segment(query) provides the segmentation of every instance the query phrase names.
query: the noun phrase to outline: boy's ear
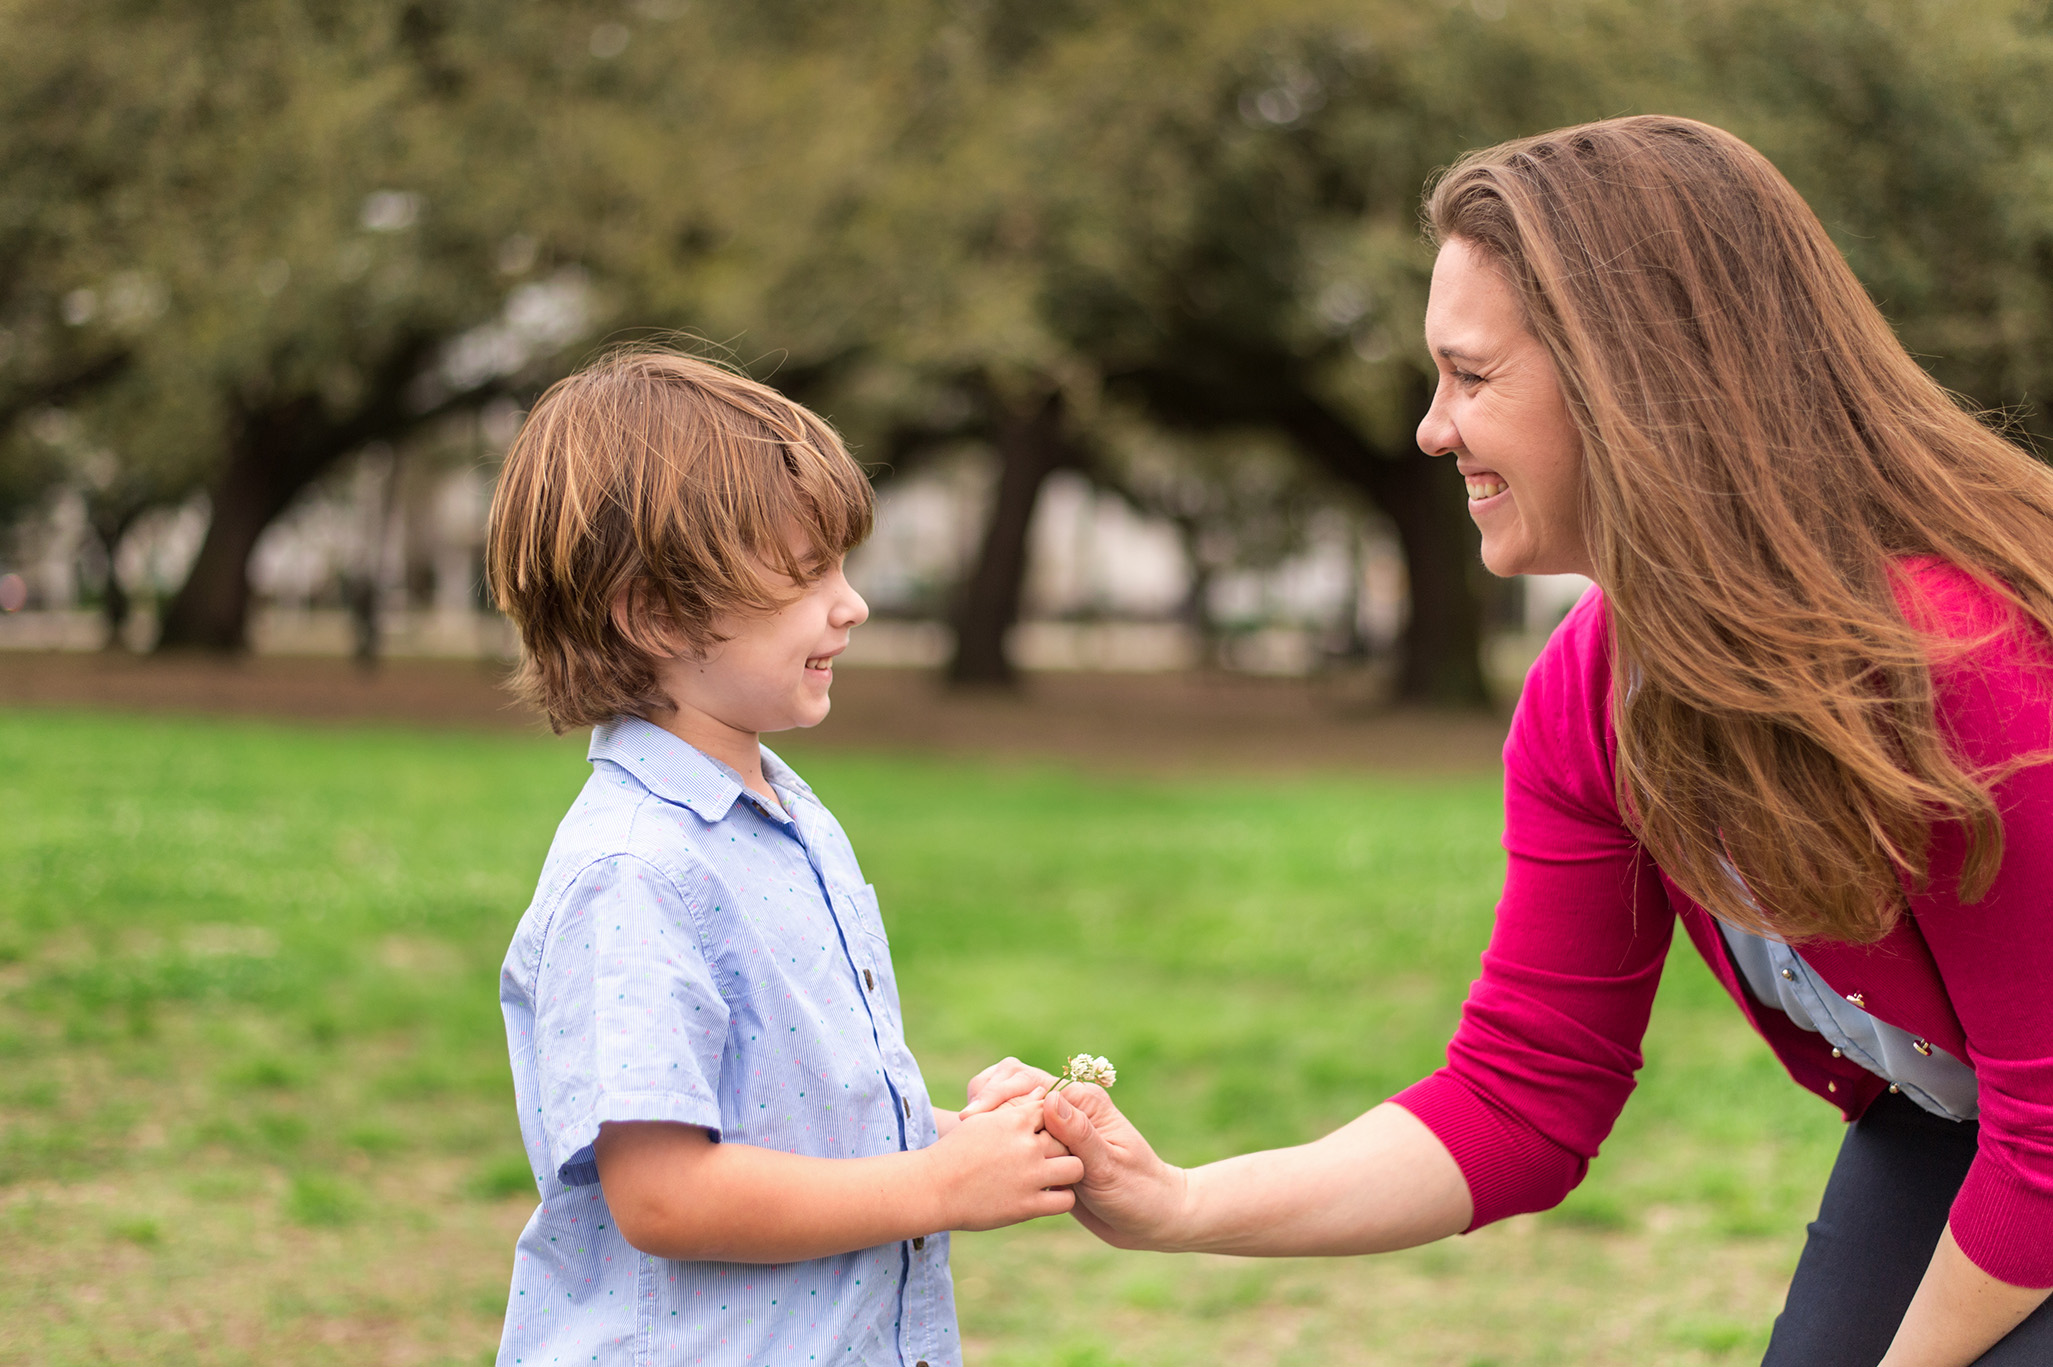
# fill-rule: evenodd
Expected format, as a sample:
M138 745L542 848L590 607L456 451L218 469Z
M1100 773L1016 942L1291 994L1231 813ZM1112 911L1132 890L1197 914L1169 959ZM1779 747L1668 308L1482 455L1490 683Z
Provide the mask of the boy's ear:
M631 581L617 589L609 606L610 618L616 630L625 640L651 653L672 656L684 654L689 645L659 598L643 583Z

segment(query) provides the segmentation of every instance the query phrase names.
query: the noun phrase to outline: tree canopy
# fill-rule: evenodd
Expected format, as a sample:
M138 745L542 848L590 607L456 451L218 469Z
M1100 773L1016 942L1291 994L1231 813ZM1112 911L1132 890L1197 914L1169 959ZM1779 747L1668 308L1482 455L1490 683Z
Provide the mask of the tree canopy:
M1155 509L1249 510L1251 537L1273 535L1276 514L1229 465L1292 451L1309 478L1385 515L1401 541L1414 598L1400 684L1411 699L1478 700L1482 583L1457 478L1411 445L1430 371L1416 338L1430 258L1416 228L1420 187L1468 147L1621 112L1677 112L1723 124L1761 147L1807 195L1907 342L1948 385L2039 433L2053 360L2053 110L2042 97L2053 48L2044 6L2020 0L1709 0L1686 6L1615 0L1116 0L764 0L750 6L281 0L77 9L10 0L0 23L0 515L17 515L52 486L80 489L110 543L142 509L208 491L213 520L191 580L164 614L166 643L237 648L248 608L246 565L258 533L334 463L499 393L528 394L604 339L675 330L704 340L825 410L885 475L965 440L989 446L1003 466L983 548L957 605L960 678L1003 677L1035 495L1051 471L1075 468Z

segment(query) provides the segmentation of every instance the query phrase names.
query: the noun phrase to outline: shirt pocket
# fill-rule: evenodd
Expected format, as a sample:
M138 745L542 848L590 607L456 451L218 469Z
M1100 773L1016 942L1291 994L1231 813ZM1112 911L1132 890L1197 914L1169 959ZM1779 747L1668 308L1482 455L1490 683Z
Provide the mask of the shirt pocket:
M901 1015L888 942L885 935L874 885L866 885L845 895L853 910L856 933L851 938L851 949L857 961L858 974L877 1014L896 1030Z
M859 928L877 945L882 947L888 954L888 941L881 918L879 901L873 884L864 884L860 888L849 891L844 895L854 911L854 918Z

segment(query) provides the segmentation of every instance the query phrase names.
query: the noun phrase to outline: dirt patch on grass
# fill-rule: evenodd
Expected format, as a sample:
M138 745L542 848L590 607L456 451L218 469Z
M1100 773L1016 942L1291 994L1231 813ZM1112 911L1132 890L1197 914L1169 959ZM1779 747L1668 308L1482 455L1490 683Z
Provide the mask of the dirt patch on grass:
M1036 758L1107 767L1482 773L1496 769L1505 732L1504 714L1387 708L1376 704L1373 680L1352 675L1298 680L1200 674L1038 674L1014 690L954 690L924 671L847 667L836 678L834 715L822 727L781 743L796 753L851 748ZM231 661L46 652L0 653L0 707L53 706L342 722L369 722L544 732L542 724L504 692L504 666L467 662L395 660L370 671L330 658L256 657Z

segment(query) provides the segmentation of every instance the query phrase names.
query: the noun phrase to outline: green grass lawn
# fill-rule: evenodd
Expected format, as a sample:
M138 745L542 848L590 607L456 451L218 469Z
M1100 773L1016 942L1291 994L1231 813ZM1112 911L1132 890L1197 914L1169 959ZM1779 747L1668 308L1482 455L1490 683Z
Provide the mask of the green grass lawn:
M496 1004L496 968L560 815L586 774L581 741L15 712L0 722L0 1362L321 1363L489 1361L515 1234L531 1206ZM1083 1048L1118 1062L1120 1101L1174 1162L1313 1138L1435 1066L1486 937L1501 866L1495 784L1472 780L1148 780L1043 768L809 753L788 749L845 824L881 896L915 1047L938 1099L1006 1052L1047 1064ZM1386 1259L1257 1262L1112 1252L1064 1220L958 1239L955 1263L965 1336L976 1364L1399 1363L1706 1363L1756 1358L1837 1140L1836 1116L1787 1082L1685 945L1663 984L1642 1087L1588 1181L1561 1210Z

